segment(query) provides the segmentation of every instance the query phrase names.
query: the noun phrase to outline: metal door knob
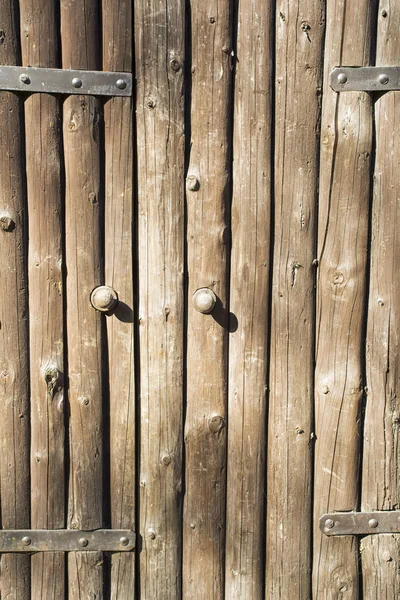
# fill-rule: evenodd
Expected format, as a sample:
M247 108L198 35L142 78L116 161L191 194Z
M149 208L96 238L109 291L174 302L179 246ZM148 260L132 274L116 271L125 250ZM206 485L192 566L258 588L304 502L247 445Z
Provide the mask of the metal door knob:
M200 288L194 293L192 298L194 307L197 311L204 314L208 314L212 312L215 307L217 300L215 293L209 288Z
M108 286L98 286L92 291L90 299L92 306L97 310L101 312L109 312L115 307L118 302L118 296L115 290Z

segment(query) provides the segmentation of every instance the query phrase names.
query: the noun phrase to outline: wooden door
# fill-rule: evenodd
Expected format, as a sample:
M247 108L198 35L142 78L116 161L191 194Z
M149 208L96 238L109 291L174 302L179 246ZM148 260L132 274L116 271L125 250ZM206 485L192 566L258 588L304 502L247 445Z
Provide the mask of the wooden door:
M400 64L400 0L1 0L0 9L0 600L361 600L399 598L398 452L399 302L400 94L384 68ZM349 89L347 77L331 85L334 67L380 66L374 92ZM85 71L110 74L114 92L88 88ZM6 67L17 67L13 88ZM56 88L61 79L71 88Z

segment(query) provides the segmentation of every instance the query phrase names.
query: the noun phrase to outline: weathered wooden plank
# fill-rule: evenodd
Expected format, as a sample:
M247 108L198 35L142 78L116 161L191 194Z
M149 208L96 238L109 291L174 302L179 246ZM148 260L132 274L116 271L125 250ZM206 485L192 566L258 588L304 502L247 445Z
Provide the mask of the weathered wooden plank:
M400 368L400 313L399 309L400 271L398 265L398 258L400 254L400 239L399 235L400 217L398 202L400 191L398 168L400 152L400 142L396 125L400 117L400 100L397 92L391 92L375 99L375 113L376 146L372 222L370 282L366 359L367 379L367 398L365 419L362 488L362 511L398 509L400 500L398 474L399 448L399 405L398 401ZM396 535L367 536L361 541L362 575L365 600L380 598L397 598L400 594L399 562L400 558L400 536ZM400 5L396 3L381 3L378 18L376 65L398 65L400 48Z
M135 391L133 301L133 263L132 259L133 245L133 163L132 100L128 98L113 98L107 102L104 108L105 130L105 282L118 292L119 304L114 314L107 320L109 375L110 435L110 478L111 528L134 528L135 514ZM132 3L127 0L117 3L112 0L103 0L103 70L131 72L132 68ZM111 558L111 598L117 600L128 600L134 597L134 553L112 553Z
M365 93L351 92L340 95L332 91L327 81L331 68L338 65L369 65L373 32L374 2L367 0L351 3L341 0L327 0L327 32L325 46L324 94L322 120L318 250L319 268L317 294L316 370L315 381L316 448L314 494L314 524L324 512L357 509L359 480L359 427L364 379L363 367L367 253L370 182L370 156L372 145L372 105L370 97ZM358 598L358 541L354 538L327 538L314 526L314 553L313 592L315 598Z
M65 205L66 264L67 274L67 333L70 427L70 470L68 527L80 529L90 529L103 526L102 475L103 471L102 416L103 383L102 378L102 317L90 305L90 292L102 283L101 216L103 202L101 186L100 163L101 106L97 98L85 96L74 96L66 99L63 106L63 120L66 194ZM99 54L99 2L95 0L61 0L62 68L99 69L101 58ZM69 597L73 599L103 598L103 570L101 553L69 553Z
M316 220L319 141L320 101L322 77L322 51L324 28L324 3L320 0L282 0L277 3L276 25L275 178L275 240L273 268L271 336L270 395L267 469L267 535L266 598L310 598L311 588L312 470L314 336Z
M183 291L184 245L184 111L183 100L185 13L184 2L152 1L137 0L135 4L135 31L137 98L137 136L139 215L138 229L139 243L139 315L141 422L140 461L140 527L143 537L143 546L140 558L140 595L144 598L181 598L181 531L183 395L183 325L184 295Z
M65 524L64 467L64 398L63 316L62 231L61 149L61 109L59 100L55 96L34 94L25 101L25 126L29 229L28 275L29 281L31 423L31 527L48 529L63 528ZM58 67L60 59L59 46L58 16L55 3L50 0L20 0L22 64L38 67ZM37 553L32 556L31 566L32 599L50 598L58 599L64 595L64 569L65 557L63 553L45 554Z
M3 529L29 527L30 496L29 487L29 381L27 281L25 260L27 235L26 226L26 198L24 178L22 102L15 93L1 92L0 97L0 251L1 277L0 320L0 401L1 405L0 432L1 445L0 465L1 524ZM30 600L30 556L1 555L0 564L0 588L2 597L14 600ZM7 0L0 3L1 42L0 47L0 64L19 64L20 53L17 0Z
M234 105L234 159L232 213L232 244L230 289L231 331L229 351L228 439L225 598L236 599L261 600L264 596L265 511L266 396L270 254L271 168L271 110L272 2L253 0L238 5L237 56Z
M186 456L186 491L183 522L183 598L222 599L224 592L224 553L226 485L226 411L227 397L228 273L229 226L231 135L231 106L233 1L195 0L191 2L191 127L187 193L188 290L187 381L187 410L185 428ZM206 315L196 311L192 303L192 297L196 290L203 287L211 288L219 300L212 314Z

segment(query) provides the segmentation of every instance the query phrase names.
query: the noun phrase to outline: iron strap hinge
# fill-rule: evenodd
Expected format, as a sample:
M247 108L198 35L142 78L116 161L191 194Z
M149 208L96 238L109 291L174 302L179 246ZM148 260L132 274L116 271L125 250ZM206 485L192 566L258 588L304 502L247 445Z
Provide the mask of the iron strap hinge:
M360 535L383 534L400 533L400 511L389 511L361 512L341 512L325 514L321 517L319 523L320 529L325 535L330 536Z
M89 531L81 531L75 530L61 529L59 530L0 530L0 553L31 552L65 552L88 551L121 552L132 551L135 547L135 533L130 530L100 529Z
M337 67L332 70L329 77L329 82L332 89L337 92L354 91L380 92L400 90L400 66L394 66L388 67L384 66L375 66L371 67Z
M54 94L71 94L105 96L132 96L132 73L118 72L59 69L12 66L0 66L0 91L34 92Z

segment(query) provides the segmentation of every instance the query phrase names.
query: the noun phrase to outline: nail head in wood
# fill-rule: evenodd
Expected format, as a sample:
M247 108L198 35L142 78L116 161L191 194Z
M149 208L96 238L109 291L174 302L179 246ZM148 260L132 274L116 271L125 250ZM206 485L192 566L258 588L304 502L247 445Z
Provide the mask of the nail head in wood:
M92 291L90 300L93 307L97 310L101 312L107 312L111 311L115 307L118 302L118 296L114 289L109 286L99 286Z
M195 309L199 312L203 314L208 314L212 312L215 307L217 299L216 295L211 289L207 288L200 288L194 293L193 298L193 304Z

